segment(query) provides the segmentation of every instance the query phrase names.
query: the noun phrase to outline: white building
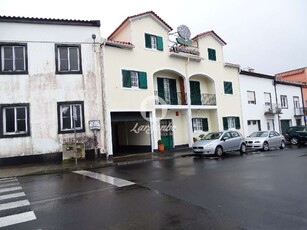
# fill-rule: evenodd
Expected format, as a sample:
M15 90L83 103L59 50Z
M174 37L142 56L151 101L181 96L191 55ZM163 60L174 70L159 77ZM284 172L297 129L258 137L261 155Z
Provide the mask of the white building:
M78 154L84 155L84 149L93 150L93 133L89 128L89 120L96 120L103 121L100 58L99 46L97 42L101 42L99 21L66 20L12 17L0 16L0 127L0 163L7 164L20 160L24 162L52 160L62 160L62 152L67 153L63 158L68 157L72 148L70 144L74 143L74 119L78 146ZM99 147L103 150L104 146L102 130L98 134Z
M242 111L245 135L248 135L255 131L262 130L274 130L278 132L283 133L289 126L303 123L302 96L302 89L301 84L276 80L274 76L267 75L254 72L241 70L239 76L241 96Z

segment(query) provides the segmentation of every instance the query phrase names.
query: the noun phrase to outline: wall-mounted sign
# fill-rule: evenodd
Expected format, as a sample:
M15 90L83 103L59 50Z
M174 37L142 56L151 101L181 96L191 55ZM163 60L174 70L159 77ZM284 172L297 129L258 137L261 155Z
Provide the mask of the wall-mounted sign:
M100 130L101 128L100 121L98 120L90 120L89 122L89 126L90 130Z

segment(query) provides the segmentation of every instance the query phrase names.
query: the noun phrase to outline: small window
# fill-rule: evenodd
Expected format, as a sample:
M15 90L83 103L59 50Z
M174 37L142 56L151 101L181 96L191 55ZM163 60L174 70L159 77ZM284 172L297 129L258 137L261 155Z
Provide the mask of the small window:
M1 69L1 74L27 74L28 69L27 68L27 48L26 44L0 44L0 48L1 57L0 55L1 63L0 61Z
M81 46L79 45L56 45L56 73L59 74L80 74L82 73L81 64Z
M208 48L208 59L212 61L216 61L216 50L214 49Z
M0 105L1 111L0 117L1 119L1 137L12 137L29 136L30 134L29 112L29 104L10 104L8 105Z
M256 100L255 93L254 91L247 91L247 94L248 104L256 104Z
M240 129L240 118L238 117L223 117L223 126L224 130L233 129L231 128Z
M122 84L124 88L134 88L147 89L147 74L146 72L142 72L127 70L122 70Z
M74 132L74 129L76 129L76 132L83 132L85 131L84 122L84 109L83 102L77 101L75 102L58 102L58 133L70 133Z
M193 118L192 121L193 132L202 131L206 131L210 130L208 128L208 119L206 118Z
M288 108L287 96L286 95L282 95L280 96L281 102L281 108L285 109Z
M162 37L150 34L145 34L145 47L151 49L162 51L163 51L163 41Z
M265 92L264 95L265 106L271 106L271 93L269 93Z
M233 91L232 82L224 81L224 93L227 94L233 94Z

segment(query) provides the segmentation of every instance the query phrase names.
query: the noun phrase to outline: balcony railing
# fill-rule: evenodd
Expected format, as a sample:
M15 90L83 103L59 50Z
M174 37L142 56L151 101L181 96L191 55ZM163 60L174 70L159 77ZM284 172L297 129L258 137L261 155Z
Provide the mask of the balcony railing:
M191 105L216 105L216 95L214 94L201 94L200 97L191 97Z
M301 106L300 108L294 108L294 116L303 116L304 114L304 110Z
M154 92L154 93L156 97L155 104L158 105L166 105L164 104L171 105L186 105L187 103L186 97L186 93L180 92L175 93L177 94L172 94L168 97L164 96L164 98L160 97L159 96L157 91Z
M264 114L270 114L272 115L277 114L281 114L282 112L281 105L277 104L272 104L270 105L265 105L265 110Z

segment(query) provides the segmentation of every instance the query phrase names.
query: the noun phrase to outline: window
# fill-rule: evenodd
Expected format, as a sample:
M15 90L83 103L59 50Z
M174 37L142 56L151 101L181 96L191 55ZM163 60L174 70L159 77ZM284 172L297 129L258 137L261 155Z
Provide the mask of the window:
M212 61L216 61L216 50L214 49L208 48L208 59Z
M296 108L296 109L300 107L299 102L299 97L295 96L293 98L294 108Z
M209 130L208 125L208 119L206 118L193 118L192 121L193 132L198 131L207 131Z
M282 95L280 96L281 102L281 108L286 109L284 108L288 108L287 96L286 95Z
M151 49L162 51L163 51L163 41L162 37L149 34L145 34L145 47Z
M82 73L81 62L81 46L79 45L56 45L56 73L59 74L80 74Z
M223 126L224 130L227 130L232 128L239 129L240 129L240 118L238 117L223 117Z
M264 95L265 106L271 106L271 93L269 93L265 92Z
M0 73L3 74L27 74L28 69L27 68L27 45L25 44L0 44L0 51L1 55L0 57L1 61L0 63L1 69Z
M77 101L73 102L59 102L57 103L58 109L58 133L72 133L74 132L74 128L75 126L76 132L83 132L85 131L84 122L84 103L80 101Z
M256 104L256 100L255 93L254 91L247 91L248 104Z
M224 93L227 94L233 94L232 82L224 81Z
M177 86L176 79L161 78L157 78L158 91L159 103L161 104L165 104L178 105L178 99Z
M134 88L147 89L147 73L145 72L141 72L126 70L122 70L122 81L123 87L128 88Z
M0 105L1 111L0 117L1 119L1 137L12 137L29 136L30 134L29 112L29 104L6 104L4 105Z

